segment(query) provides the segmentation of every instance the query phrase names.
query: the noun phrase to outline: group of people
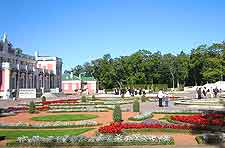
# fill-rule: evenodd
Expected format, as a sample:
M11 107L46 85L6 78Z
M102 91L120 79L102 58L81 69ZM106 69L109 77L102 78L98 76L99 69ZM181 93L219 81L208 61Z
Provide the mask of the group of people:
M146 95L146 93L145 89L140 88L138 89L131 88L125 89L127 88L122 89L116 88L114 90L114 94L117 95L124 95L128 93L129 93L130 96L141 95Z
M160 90L158 93L157 97L158 99L159 107L168 107L169 105L169 97L168 93L166 93ZM165 103L164 105L162 104Z
M201 87L197 87L196 91L197 95L198 100L199 99L203 99L201 98L205 99L208 98L208 93L212 99L214 97L217 98L218 94L220 91L217 87L214 88L210 87L212 88Z

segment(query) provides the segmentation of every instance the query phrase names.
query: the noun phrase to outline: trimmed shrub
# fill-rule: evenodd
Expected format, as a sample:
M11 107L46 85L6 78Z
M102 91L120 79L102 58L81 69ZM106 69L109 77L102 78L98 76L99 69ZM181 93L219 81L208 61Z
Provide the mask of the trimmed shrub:
M133 112L140 112L140 104L138 100L136 99L133 104Z
M42 96L41 100L42 98L42 102L46 102L46 97L44 96Z
M82 96L81 98L81 102L87 102L87 97L86 96Z
M92 95L92 101L96 101L96 99L95 95Z
M36 111L36 107L34 102L32 100L29 105L29 113L35 113Z
M120 107L120 105L118 104L116 104L114 109L113 112L113 120L114 122L118 122L122 120L122 113Z

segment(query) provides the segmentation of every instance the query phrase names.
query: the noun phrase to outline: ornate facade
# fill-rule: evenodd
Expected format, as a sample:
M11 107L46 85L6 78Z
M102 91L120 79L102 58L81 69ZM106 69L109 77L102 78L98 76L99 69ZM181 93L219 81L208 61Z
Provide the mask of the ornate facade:
M13 89L19 91L20 88L36 88L38 92L46 92L52 89L56 89L60 91L61 89L62 60L57 57L44 56L40 56L36 52L35 56L27 55L28 54L23 54L21 49L17 48L13 48L12 44L9 42L6 34L5 33L0 41L0 97L4 97L8 91L13 90Z

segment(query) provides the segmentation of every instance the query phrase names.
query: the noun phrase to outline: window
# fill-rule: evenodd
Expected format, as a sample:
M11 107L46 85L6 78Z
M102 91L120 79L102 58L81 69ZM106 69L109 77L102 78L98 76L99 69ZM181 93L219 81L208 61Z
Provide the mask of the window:
M64 90L68 90L69 89L68 84L64 84Z

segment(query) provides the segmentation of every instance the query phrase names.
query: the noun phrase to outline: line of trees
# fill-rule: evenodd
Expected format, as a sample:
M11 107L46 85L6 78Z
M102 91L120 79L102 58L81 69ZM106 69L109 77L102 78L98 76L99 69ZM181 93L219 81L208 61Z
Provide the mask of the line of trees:
M140 50L134 53L129 56L122 56L118 58L112 58L109 53L105 55L101 58L88 62L83 65L78 65L71 69L74 75L78 76L81 72L86 72L86 75L93 76L98 80L100 89L101 88L109 89L117 87L131 86L134 84L168 84L169 87L174 87L200 85L204 84L208 82L215 82L224 79L225 69L225 41L220 43L215 43L209 46L207 45L201 45L194 49L192 49L190 54L185 53L182 51L176 55L170 53L164 54L158 51L153 53L149 50ZM71 72L66 70L65 73Z

